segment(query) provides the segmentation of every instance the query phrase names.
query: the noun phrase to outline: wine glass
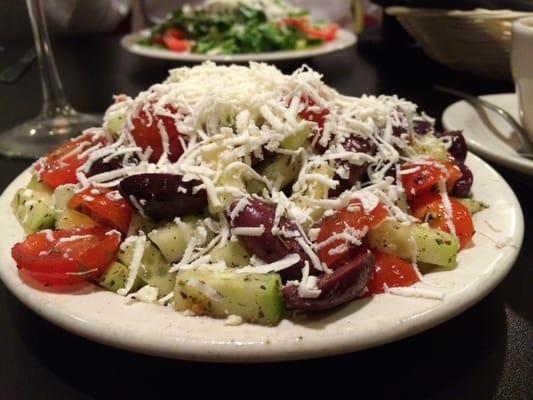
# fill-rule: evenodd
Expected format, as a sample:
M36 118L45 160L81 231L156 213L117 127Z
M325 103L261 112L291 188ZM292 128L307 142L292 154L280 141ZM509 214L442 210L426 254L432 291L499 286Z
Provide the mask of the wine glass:
M80 113L72 108L65 97L52 52L47 28L42 0L26 0L32 27L41 78L43 94L43 104L40 114L32 119L6 131L0 133L0 154L12 157L29 158L37 158L66 140L80 134L83 130L92 126L101 126L101 117L96 115Z

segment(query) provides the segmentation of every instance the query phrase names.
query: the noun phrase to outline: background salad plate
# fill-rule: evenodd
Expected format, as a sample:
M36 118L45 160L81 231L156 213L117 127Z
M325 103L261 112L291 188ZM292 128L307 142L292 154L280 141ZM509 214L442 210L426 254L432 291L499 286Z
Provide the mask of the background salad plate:
M281 51L243 54L219 55L196 54L188 52L177 52L164 49L140 45L139 41L149 36L150 30L144 30L124 36L121 41L122 47L128 52L142 56L153 58L170 60L184 62L202 62L208 60L219 62L236 62L259 61L268 62L308 58L327 54L339 51L353 46L357 41L356 35L347 30L339 29L336 38L319 46L301 50Z

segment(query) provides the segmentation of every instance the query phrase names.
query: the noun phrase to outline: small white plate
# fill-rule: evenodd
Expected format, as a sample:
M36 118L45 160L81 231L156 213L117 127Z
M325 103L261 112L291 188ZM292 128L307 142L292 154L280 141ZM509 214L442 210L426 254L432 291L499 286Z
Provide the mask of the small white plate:
M351 32L340 28L335 39L320 46L302 50L283 51L271 52L227 55L216 55L194 54L187 52L176 52L164 49L145 46L138 44L140 40L149 36L149 30L145 30L129 34L122 38L121 44L124 49L135 54L152 58L164 59L185 62L201 62L209 60L217 62L236 62L259 61L268 62L307 58L318 56L342 50L352 46L356 43L357 37Z
M448 130L462 130L470 149L488 159L514 170L533 175L533 161L519 156L513 147L520 144L520 139L512 134L512 127L501 117L493 111L483 108L486 112L486 116L491 128L484 122L480 113L466 101L459 101L447 107L443 114L442 119L443 126ZM518 100L516 94L512 93L488 95L479 97L506 110L519 122Z
M125 298L89 285L73 293L56 293L31 287L23 282L9 252L15 242L22 240L23 233L11 211L9 205L16 190L26 185L30 178L29 171L24 172L7 188L0 198L0 220L2 224L2 239L0 243L0 277L8 288L26 305L44 318L76 334L101 343L137 352L172 358L220 362L258 362L303 359L351 352L397 340L428 329L457 315L483 298L507 275L516 259L523 239L524 223L521 208L511 188L495 170L476 156L469 154L467 163L475 175L473 190L476 198L490 204L490 208L474 216L476 231L472 246L459 253L457 269L450 271L432 272L425 279L438 287L431 287L445 293L444 301L400 297L384 294L356 301L332 311L293 320L284 320L276 327L266 327L247 324L233 327L224 326L224 321L201 317L189 317L174 311L169 307L141 303L129 304Z

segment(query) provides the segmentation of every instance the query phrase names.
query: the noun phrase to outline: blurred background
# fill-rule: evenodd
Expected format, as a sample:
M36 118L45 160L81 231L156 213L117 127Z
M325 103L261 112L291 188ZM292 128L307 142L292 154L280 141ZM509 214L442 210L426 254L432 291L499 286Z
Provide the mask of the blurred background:
M501 79L510 79L508 56L510 44L510 26L512 21L528 13L533 13L533 0L377 0L373 1L365 0L288 0L292 4L308 8L315 17L334 21L343 27L360 33L370 29L382 31L384 40L393 46L417 43L429 57L451 68L465 70L486 76ZM45 8L51 36L92 35L106 33L126 33L136 31L162 21L172 10L185 4L201 4L202 0L45 0ZM3 0L0 16L0 40L11 41L31 41L31 31L25 1L17 0Z

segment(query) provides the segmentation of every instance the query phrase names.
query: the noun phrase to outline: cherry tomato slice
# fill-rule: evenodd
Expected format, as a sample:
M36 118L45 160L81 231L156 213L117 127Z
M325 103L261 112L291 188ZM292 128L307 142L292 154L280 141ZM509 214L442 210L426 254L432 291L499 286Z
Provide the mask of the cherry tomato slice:
M417 282L419 279L412 264L400 258L381 252L377 250L373 250L374 255L376 260L373 273L367 283L367 287L370 293L373 294L383 293L385 284L389 287L402 287L409 286Z
M402 182L407 198L411 199L421 195L429 193L437 187L441 179L445 179L447 189L450 190L458 179L461 178L462 174L459 168L454 163L450 162L444 164L440 164L436 162L428 163L407 163L402 166L402 171L406 171L407 173L402 174Z
M84 150L99 144L103 146L109 142L104 136L87 133L75 139L68 141L39 160L35 167L36 170L43 182L54 188L61 185L78 182L75 171L87 161L88 156L80 157Z
M120 242L120 234L116 231L111 231L107 228L99 227L92 228L81 228L65 231L43 231L28 235L24 241L16 244L12 249L12 256L17 263L18 267L40 282L47 284L72 284L82 282L99 276L109 265L117 252Z
M164 32L164 36L171 37L178 39L184 39L185 37L185 33L179 29L175 28L169 28Z
M165 129L168 139L169 150L168 154L168 158L171 162L175 162L183 154L184 150L182 143L184 139L178 131L176 127L174 118L167 115L158 115L153 108L153 104L149 104L148 106L142 107L137 116L132 119L133 127L131 133L135 140L136 144L145 150L149 147L153 150L149 160L156 163L160 158L163 152L163 141L160 130L160 126ZM165 107L170 113L176 113L176 109L169 105Z
M291 26L295 28L307 36L307 38L312 39L326 41L330 41L335 39L338 29L338 25L334 23L329 24L321 26L315 26L311 25L308 18L300 18L294 17L292 18L286 18L281 22L287 26Z
M191 46L191 42L188 40L175 38L175 37L165 35L165 36L162 37L162 40L168 49L177 52L184 52L189 50Z
M127 201L122 198L116 198L109 192L113 192L109 189L103 188L88 188L76 194L68 201L68 207L89 216L98 222L106 226L118 229L123 233L127 233L131 220L132 214L132 210Z
M381 202L371 211L367 214L363 208L360 200L354 199L349 206L343 209L339 210L333 215L322 220L320 224L320 231L317 240L319 244L329 239L333 236L343 233L348 228L358 231L373 228L383 221L388 215L388 210ZM318 253L320 260L332 268L341 261L342 261L353 246L345 239L339 238L319 248Z
M448 216L440 194L429 194L424 196L413 199L409 202L412 210L412 215L424 222L428 222L429 226L445 232L450 233L450 228L448 225ZM474 233L474 228L472 219L466 207L453 197L448 195L451 207L451 221L454 226L456 235L459 240L461 248L464 248L471 240Z

